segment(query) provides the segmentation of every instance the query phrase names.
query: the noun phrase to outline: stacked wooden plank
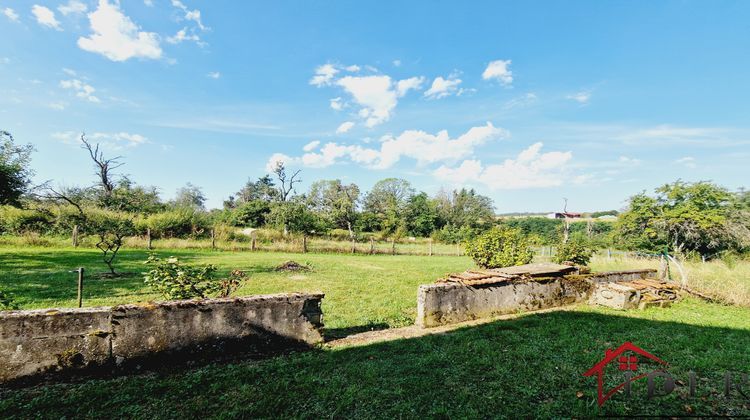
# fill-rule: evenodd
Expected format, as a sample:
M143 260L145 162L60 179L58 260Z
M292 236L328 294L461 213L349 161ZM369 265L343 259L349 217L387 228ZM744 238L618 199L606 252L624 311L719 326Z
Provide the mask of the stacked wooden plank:
M622 282L616 282L618 284L632 288L638 291L641 296L639 307L641 309L652 306L658 306L660 307L667 306L679 298L680 285L674 283L661 281L654 279L639 279L634 281Z
M510 267L506 267L494 269L476 269L468 270L462 273L453 273L444 278L437 280L438 283L459 283L464 285L471 286L510 282L526 281L533 278L546 277L559 277L577 272L577 268L565 265L561 265L548 263L536 263Z

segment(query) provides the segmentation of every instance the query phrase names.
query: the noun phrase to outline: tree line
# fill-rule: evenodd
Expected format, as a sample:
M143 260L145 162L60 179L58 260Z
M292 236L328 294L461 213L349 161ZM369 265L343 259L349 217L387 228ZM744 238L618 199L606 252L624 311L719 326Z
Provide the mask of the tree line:
M83 153L96 171L91 185L62 188L47 183L32 187L30 163L33 146L16 144L10 133L0 130L0 233L16 234L28 231L68 235L73 229L98 238L97 245L106 256L116 254L124 237L149 233L157 237L205 237L217 225L245 228L274 228L286 234L331 235L354 240L369 233L391 238L411 236L428 237L447 243L462 243L498 224L519 231L534 245L554 245L569 237L593 247L611 247L655 253L667 251L694 255L709 259L728 253L747 253L750 246L750 191L732 191L711 182L674 182L658 188L652 193L643 192L632 197L615 222L591 220L573 222L539 217L497 218L493 201L471 189L441 190L433 196L415 189L406 179L385 178L365 192L355 183L346 183L339 179L314 181L306 191L296 191L302 180L300 171L291 171L280 161L269 174L249 180L224 202L221 209L206 210L203 190L189 183L178 190L174 200L164 201L155 187L138 185L119 171L125 163L121 156L107 157L97 144L89 142L84 134L80 139ZM601 212L607 216L618 212Z

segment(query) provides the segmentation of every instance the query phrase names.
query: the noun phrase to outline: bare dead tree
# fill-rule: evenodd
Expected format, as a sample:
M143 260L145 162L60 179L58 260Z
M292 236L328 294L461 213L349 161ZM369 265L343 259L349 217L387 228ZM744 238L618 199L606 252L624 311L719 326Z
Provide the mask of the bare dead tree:
M278 188L280 199L283 203L287 201L291 193L295 192L294 185L303 181L297 178L301 171L302 170L297 170L290 176L287 174L284 162L278 160L273 171L279 182Z
M88 151L90 157L94 162L96 170L95 174L98 178L98 182L104 191L105 197L110 197L115 187L113 171L118 168L124 165L124 163L120 161L123 156L117 156L113 158L105 158L103 153L100 149L100 145L97 143L93 145L86 139L85 133L81 133L80 139L82 143L81 147Z

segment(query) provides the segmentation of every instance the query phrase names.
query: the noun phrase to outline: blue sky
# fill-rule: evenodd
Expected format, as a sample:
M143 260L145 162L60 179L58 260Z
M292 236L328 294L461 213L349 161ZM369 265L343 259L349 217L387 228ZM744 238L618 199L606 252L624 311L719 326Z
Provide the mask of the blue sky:
M620 209L629 195L675 180L712 180L733 189L748 185L747 163L750 156L750 82L750 2L645 2L450 2L446 1L402 2L288 2L137 0L0 1L0 127L36 147L33 164L38 180L71 185L92 183L92 168L75 141L82 130L103 145L108 154L125 156L125 172L138 183L157 186L166 199L188 181L203 188L213 208L278 159L303 170L303 191L316 179L340 178L368 190L378 179L401 176L428 193L459 186L473 187L494 199L498 212L557 210L567 196L570 210Z

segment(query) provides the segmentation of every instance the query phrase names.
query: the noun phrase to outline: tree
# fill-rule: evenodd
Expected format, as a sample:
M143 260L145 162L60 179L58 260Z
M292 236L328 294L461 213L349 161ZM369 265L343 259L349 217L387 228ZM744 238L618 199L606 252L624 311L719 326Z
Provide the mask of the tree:
M16 145L13 137L8 131L0 131L0 205L19 205L19 200L23 194L27 192L31 183L31 179L34 173L29 167L31 154L34 150L32 144L20 145Z
M279 197L279 193L270 175L264 175L254 182L248 180L243 188L235 194L234 198L237 205L258 200L269 202L277 200Z
M153 214L165 210L166 206L162 202L156 187L145 187L136 185L127 177L122 177L116 184L108 200L108 208L116 210L134 213Z
M492 224L495 220L494 205L491 198L478 194L474 189L468 190L464 188L460 190L455 190L450 193L441 191L435 199L438 212L443 224L449 224L458 228L467 227L474 229L479 228L484 228Z
M236 226L255 227L259 227L266 223L266 220L271 210L271 203L261 200L256 199L239 205L235 209L231 211L231 223Z
M738 196L731 193L726 189L710 182L688 183L679 180L673 183L664 185L656 189L653 197L642 193L632 197L627 210L618 217L617 234L631 248L661 251L666 247L677 252L696 253L706 258L736 246L742 241L741 232L733 228L733 223L743 223L737 204Z
M178 189L175 197L171 204L175 207L190 208L198 210L204 210L206 198L204 194L200 188L188 182L184 187Z
M273 205L267 219L269 224L284 228L284 235L290 232L299 233L307 233L317 231L320 227L320 221L314 213L310 211L304 203L295 200L295 201L278 202Z
M301 171L301 170L295 171L291 176L287 174L285 164L281 161L277 161L273 171L276 176L279 183L277 187L278 195L278 199L283 202L287 202L292 194L296 193L294 185L303 181L297 178Z
M115 188L115 184L117 176L114 171L125 164L121 161L122 157L118 156L111 158L105 158L103 153L100 149L99 143L92 145L86 138L85 133L81 133L80 139L82 143L81 147L87 151L95 166L95 174L98 180L97 184L101 191L103 196L102 200L105 207L109 207L109 200Z
M359 187L355 184L344 185L341 180L324 180L318 181L312 184L306 198L307 203L313 210L318 212L328 221L335 226L339 228L347 229L351 238L354 237L353 229L357 214L357 205L360 193Z
M375 214L379 220L381 229L386 233L393 234L404 227L403 214L407 206L408 201L415 191L409 182L403 179L393 178L387 178L377 182L366 196L364 202L364 207L365 211Z
M437 211L435 203L430 200L426 193L422 192L409 198L406 209L405 216L407 229L411 235L425 237L429 236L436 229Z
M86 213L86 219L85 230L89 233L96 235L98 239L96 246L102 253L103 260L109 269L112 276L117 275L114 266L114 262L126 236L132 236L135 232L134 224L130 216L126 213L122 213L109 210L97 209L88 209Z

